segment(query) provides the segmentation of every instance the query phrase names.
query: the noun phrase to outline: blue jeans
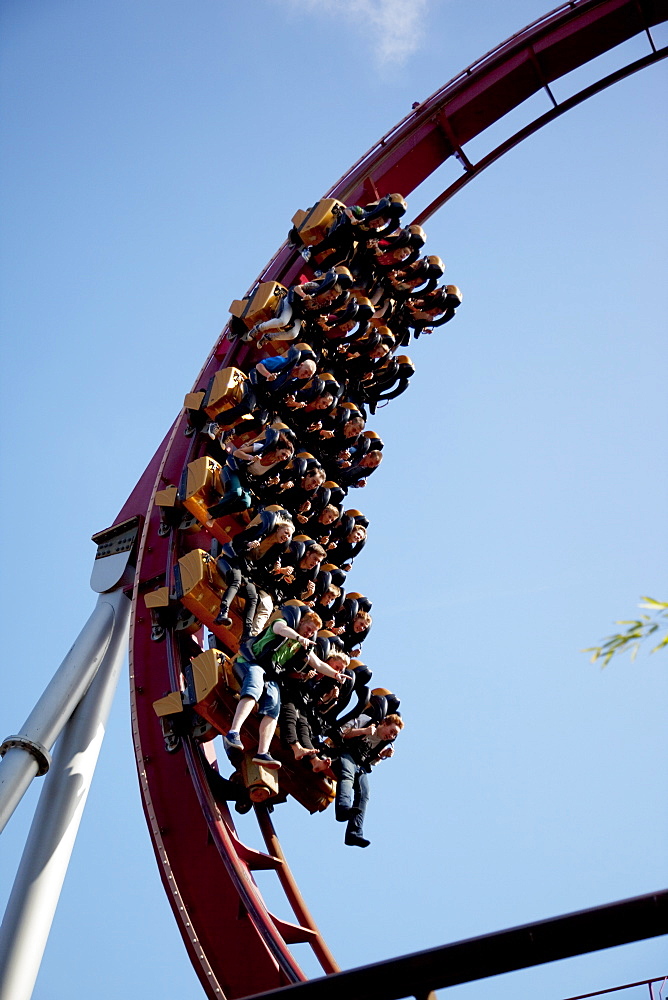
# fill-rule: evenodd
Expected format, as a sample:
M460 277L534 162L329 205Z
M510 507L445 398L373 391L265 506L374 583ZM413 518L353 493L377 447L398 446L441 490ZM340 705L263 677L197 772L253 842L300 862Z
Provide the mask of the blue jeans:
M363 836L363 825L365 813L369 797L369 784L367 772L355 762L350 754L344 752L340 757L338 763L339 776L337 786L335 808L346 810L354 806L361 810L347 822L346 832L361 837Z
M257 710L260 715L266 715L278 719L280 708L280 694L278 684L273 680L266 680L263 669L258 665L238 658L234 664L234 672L241 683L240 697L252 697L257 703Z

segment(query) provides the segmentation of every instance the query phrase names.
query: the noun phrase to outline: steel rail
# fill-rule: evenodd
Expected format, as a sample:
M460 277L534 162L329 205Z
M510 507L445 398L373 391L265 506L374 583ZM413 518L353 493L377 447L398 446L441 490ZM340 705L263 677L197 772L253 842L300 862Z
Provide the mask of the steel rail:
M421 225L474 178L521 142L568 111L612 85L668 56L668 45L612 73L561 102L509 137L473 164L470 160L464 173L415 217L413 222Z
M654 995L652 987L653 983L661 983L665 985L668 981L668 976L663 976L632 983L628 983L618 986L566 998L563 1000L590 1000L594 997L605 996L642 986L648 986L650 1000L654 1000Z
M668 0L575 0L558 8L514 35L460 73L424 101L367 151L347 173L334 184L327 194L347 202L375 198L399 189L405 195L415 189L429 174L468 142L547 85L638 34L647 33L650 47L654 47L649 29L668 19ZM406 148L411 150L406 163ZM425 165L432 165L432 169L425 171Z
M245 999L274 998L278 1000L360 1000L402 1000L407 997L427 997L433 991L633 942L668 933L668 891L661 891L465 940L340 973L287 988L250 995Z

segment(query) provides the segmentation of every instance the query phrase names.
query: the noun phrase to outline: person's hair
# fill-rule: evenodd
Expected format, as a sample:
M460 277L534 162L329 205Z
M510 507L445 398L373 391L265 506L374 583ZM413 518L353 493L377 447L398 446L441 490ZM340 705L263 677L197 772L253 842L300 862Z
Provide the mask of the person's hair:
M404 728L404 723L402 718L396 713L393 713L388 715L382 719L380 724L389 723L397 726L400 730Z
M337 585L331 582L325 589L323 596L329 593L333 593L336 599L340 596L341 592L341 588Z
M281 528L289 528L293 533L295 529L294 525L291 520L283 519L277 519L273 529L266 537L269 538L273 537Z
M297 362L293 367L293 371L304 366L308 366L310 374L313 375L317 369L317 364L312 358L308 358Z
M315 612L309 609L303 613L300 620L300 624L307 622L311 622L315 624L318 630L322 629L323 624L322 620L319 615Z
M372 618L370 614L366 611L360 610L355 615L353 621L358 620L363 621L369 628L372 623Z
M294 443L292 439L285 434L281 432L273 445L264 452L264 456L274 454L278 451L285 449L289 449L294 454Z
M315 543L306 550L305 554L308 554L314 552L323 558L327 555L326 550L319 543Z
M321 514L327 512L327 511L333 513L339 518L339 509L335 505L331 504L327 504L321 512Z
M326 472L321 466L316 466L312 468L307 470L302 478L304 481L304 479L316 477L320 480L320 485L326 481Z
M356 531L360 531L362 534L361 540L365 540L367 537L367 530L363 525L359 524L355 524L350 530L349 535Z
M337 659L340 660L344 668L348 667L350 663L350 658L347 653L341 650L334 650L328 655L326 662L328 662L333 659Z

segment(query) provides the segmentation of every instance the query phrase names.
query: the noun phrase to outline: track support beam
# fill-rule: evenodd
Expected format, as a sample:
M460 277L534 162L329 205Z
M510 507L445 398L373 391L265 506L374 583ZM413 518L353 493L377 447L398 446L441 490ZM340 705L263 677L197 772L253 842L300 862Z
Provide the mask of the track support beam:
M104 657L117 625L118 606L122 606L118 594L102 594L90 617L17 735L9 737L4 741L0 750L4 757L0 766L0 832L2 831L33 779L48 770L49 754L58 736L89 687Z
M67 657L68 697L58 698L45 715L48 721L46 739L52 742L62 728L50 772L45 781L0 931L0 1000L27 1000L31 997L101 746L106 723L127 648L131 602L119 588L116 592L100 596L96 609ZM9 754L15 754L17 763L11 770L13 785L7 800L15 801L19 789L27 786L38 768L34 757L19 746L9 750L2 767L10 763ZM66 722L68 707L81 687L85 692Z

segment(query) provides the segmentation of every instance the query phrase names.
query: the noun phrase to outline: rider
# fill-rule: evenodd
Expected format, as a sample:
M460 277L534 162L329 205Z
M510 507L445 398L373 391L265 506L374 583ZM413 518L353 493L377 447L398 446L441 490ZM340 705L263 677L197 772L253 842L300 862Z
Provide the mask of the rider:
M368 775L372 766L380 760L389 759L394 753L393 742L405 725L399 714L391 713L376 724L371 715L363 714L349 721L342 728L343 743L339 757L335 764L335 772L338 777L335 807L337 821L347 822L345 843L350 846L368 847L371 841L363 837L363 824L369 797Z
M258 747L252 761L274 770L282 766L268 753L275 730L280 709L280 695L278 679L286 671L301 671L308 675L312 671L343 681L343 675L321 660L312 650L315 635L323 623L317 614L300 605L281 609L283 616L278 618L257 636L242 644L234 666L234 672L241 683L240 699L237 705L231 727L223 741L226 752L243 751L244 747L240 737L240 729L256 707L260 717Z

